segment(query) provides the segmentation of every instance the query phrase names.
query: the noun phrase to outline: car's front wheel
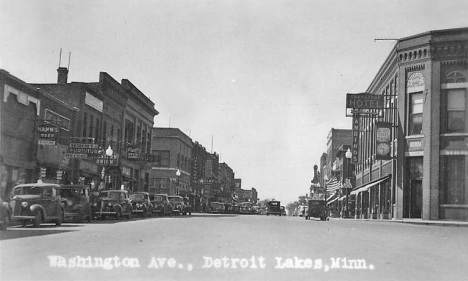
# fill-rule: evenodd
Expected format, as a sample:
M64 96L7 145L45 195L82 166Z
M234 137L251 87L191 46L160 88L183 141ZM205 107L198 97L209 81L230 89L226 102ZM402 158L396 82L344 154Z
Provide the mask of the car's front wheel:
M36 227L40 227L42 220L42 213L39 211L38 210L35 214L35 216L33 220L33 226Z

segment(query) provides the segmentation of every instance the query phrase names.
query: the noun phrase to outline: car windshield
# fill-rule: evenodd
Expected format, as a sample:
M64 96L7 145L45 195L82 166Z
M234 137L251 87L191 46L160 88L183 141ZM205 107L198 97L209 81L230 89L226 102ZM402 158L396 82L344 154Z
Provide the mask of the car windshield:
M134 194L130 195L130 198L133 199L144 199L144 194Z
M118 192L109 192L105 191L100 193L100 196L104 198L109 198L113 199L118 200L120 196Z
M268 204L271 206L278 206L281 204L278 202L269 202Z
M40 195L42 190L40 187L36 186L25 186L21 187L18 187L14 189L14 195Z
M69 198L80 197L81 193L81 190L69 189L61 189L61 193L60 191L62 197Z
M163 201L163 197L161 196L154 196L154 201Z
M169 197L169 201L172 202L182 202L182 198L178 197Z

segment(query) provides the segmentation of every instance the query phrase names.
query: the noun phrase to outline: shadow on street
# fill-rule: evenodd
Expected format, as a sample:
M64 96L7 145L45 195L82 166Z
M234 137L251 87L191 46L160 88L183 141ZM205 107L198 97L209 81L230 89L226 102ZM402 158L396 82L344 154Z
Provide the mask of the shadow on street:
M31 226L21 227L12 227L5 231L0 231L0 240L6 240L22 238L47 235L64 233L69 232L78 231L76 230L68 230L62 229L65 225L60 226L62 227L44 225L38 228L34 228Z

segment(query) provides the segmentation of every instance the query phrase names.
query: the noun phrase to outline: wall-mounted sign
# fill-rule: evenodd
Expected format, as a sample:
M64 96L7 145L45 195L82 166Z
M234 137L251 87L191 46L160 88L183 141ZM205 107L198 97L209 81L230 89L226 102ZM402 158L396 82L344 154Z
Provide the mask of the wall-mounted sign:
M48 109L45 110L44 121L46 122L54 125L64 130L69 131L70 127L70 119L63 116L55 112Z
M130 160L139 160L140 158L140 148L127 148L127 159Z
M376 95L368 93L354 94L350 94L348 93L346 97L346 106L347 108L358 109L383 109L384 107L384 96L380 95Z
M102 101L90 94L91 93L86 92L85 100L85 104L86 104L100 112L104 111L103 110L103 101Z
M389 160L392 158L391 155L391 135L392 124L388 122L376 122L376 159L379 160Z

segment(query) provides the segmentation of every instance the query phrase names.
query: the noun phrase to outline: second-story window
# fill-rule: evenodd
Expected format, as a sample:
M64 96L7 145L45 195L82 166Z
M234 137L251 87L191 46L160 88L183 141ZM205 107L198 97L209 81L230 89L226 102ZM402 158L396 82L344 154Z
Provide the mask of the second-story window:
M466 98L465 89L452 89L447 91L447 132L452 133L462 133L466 131Z
M409 121L408 134L411 135L418 135L422 134L423 114L423 94L421 93L415 93L411 95L411 99L410 110Z

